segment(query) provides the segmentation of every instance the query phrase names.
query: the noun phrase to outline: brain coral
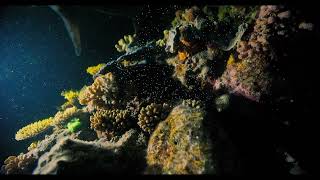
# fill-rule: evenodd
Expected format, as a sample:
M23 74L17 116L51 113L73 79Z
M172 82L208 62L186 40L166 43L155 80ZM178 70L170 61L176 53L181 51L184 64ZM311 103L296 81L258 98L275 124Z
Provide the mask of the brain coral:
M46 130L53 124L53 120L55 120L51 117L45 119L43 119L28 125L22 128L16 133L15 138L18 141L26 139L33 137Z
M93 84L85 88L81 91L80 92L78 99L80 104L83 105L87 105L92 108L91 109L91 110L96 109L98 109L105 106L106 105L113 105L116 103L116 99L118 91L118 88L115 79L114 75L110 72L106 74L98 76L94 81Z

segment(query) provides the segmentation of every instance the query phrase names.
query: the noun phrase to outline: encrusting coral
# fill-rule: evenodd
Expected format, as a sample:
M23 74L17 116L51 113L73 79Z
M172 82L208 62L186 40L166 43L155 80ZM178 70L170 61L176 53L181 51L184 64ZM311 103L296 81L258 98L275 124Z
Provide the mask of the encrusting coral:
M35 160L33 156L31 155L23 154L21 153L20 155L16 156L9 156L4 162L4 164L1 169L3 170L5 174L23 174L28 173L31 164L32 165Z
M143 131L148 133L151 134L154 130L154 129L159 122L165 119L169 112L170 108L169 104L165 103L161 104L151 103L150 105L141 108L140 113L138 116L138 124Z
M50 127L51 127L54 121L54 118L50 117L49 118L43 119L28 125L22 128L16 133L15 138L18 141L26 139L33 137L46 130Z
M147 150L147 162L149 166L146 173L165 174L203 174L214 173L215 169L211 156L211 144L208 137L205 134L203 123L205 116L205 111L201 108L193 108L189 106L180 105L173 108L171 112L165 121L160 122L150 138Z
M86 105L88 106L90 110L98 109L105 106L110 105L114 105L116 102L117 95L118 93L118 89L116 81L114 76L111 72L107 73L108 74L98 76L94 81L92 85L86 87L82 90L80 91L78 99L80 104L82 105Z
M120 109L109 110L99 109L90 116L90 127L96 131L98 136L106 136L107 138L111 138L115 136L123 134L123 133L131 127L132 123L130 118L130 114L128 110L118 110Z

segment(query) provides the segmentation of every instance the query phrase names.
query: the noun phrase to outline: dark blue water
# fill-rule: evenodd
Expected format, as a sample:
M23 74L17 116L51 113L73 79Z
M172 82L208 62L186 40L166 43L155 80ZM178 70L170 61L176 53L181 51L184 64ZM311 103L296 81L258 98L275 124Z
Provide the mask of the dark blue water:
M86 72L86 67L114 59L118 54L114 47L115 43L126 34L133 34L133 28L131 23L126 17L111 17L84 7L75 10L74 16L78 21L80 28L82 48L82 53L80 57L76 56L70 39L61 19L52 10L45 6L15 7L0 8L0 163L9 155L16 155L22 152L26 152L28 146L32 141L32 139L17 142L14 138L17 130L24 126L39 119L54 115L57 111L57 107L64 103L64 99L60 96L60 92L66 89L80 89L83 85L91 83L91 78Z

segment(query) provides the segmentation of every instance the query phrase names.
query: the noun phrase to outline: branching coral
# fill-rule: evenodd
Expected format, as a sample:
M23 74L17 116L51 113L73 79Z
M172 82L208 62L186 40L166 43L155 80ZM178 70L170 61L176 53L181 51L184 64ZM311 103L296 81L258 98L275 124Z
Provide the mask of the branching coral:
M108 74L98 76L94 81L93 84L81 90L78 99L80 104L83 105L88 105L89 109L93 110L94 109L98 109L107 105L114 105L116 102L117 95L118 93L118 89L116 81L114 76L111 72L107 73Z
M119 40L118 42L119 43L115 45L115 49L116 48L118 52L127 52L128 50L129 45L133 42L136 35L134 34L135 35L130 35L124 36L124 38Z
M90 74L90 75L94 75L98 73L102 67L103 67L107 64L102 63L100 64L99 64L95 66L88 67L86 70L86 72Z
M79 93L79 91L71 90L66 90L68 91L63 91L61 92L61 96L63 96L66 100L72 104L77 100Z
M199 108L203 107L203 106L202 102L198 100L187 99L182 101L182 105L187 106L194 108L200 109Z
M28 170L35 160L35 158L31 155L23 154L21 153L20 155L16 156L10 156L4 161L4 165L2 166L2 170L3 170L5 174L24 174L28 172Z
M52 122L56 125L59 125L64 123L67 120L74 116L81 111L74 106L69 108L68 108L63 111L59 111L55 114L54 118L54 122Z
M99 109L98 111L94 112L92 116L90 116L90 125L92 129L96 130L98 135L103 134L107 136L107 138L111 138L114 136L120 135L122 134L129 129L132 124L130 117L130 114L128 110L121 110L117 109L113 110L107 110Z
M170 108L170 107L167 103L159 104L151 103L150 105L141 108L140 113L138 117L138 124L142 130L150 134L154 131L154 129L156 126L160 121L165 119L169 112Z
M38 145L40 141L35 141L31 143L27 149L29 150L27 151L30 151L36 148Z
M53 124L53 120L55 120L51 117L45 119L43 119L28 125L22 128L16 133L15 138L18 141L26 139L33 137L46 130Z

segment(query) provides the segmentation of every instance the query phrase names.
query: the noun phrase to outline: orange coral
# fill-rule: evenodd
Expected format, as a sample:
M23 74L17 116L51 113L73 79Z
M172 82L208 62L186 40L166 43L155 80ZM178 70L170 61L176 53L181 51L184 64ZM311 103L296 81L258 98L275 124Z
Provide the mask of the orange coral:
M189 55L186 51L180 52L182 51L178 51L178 59L182 62L184 62L187 58Z

